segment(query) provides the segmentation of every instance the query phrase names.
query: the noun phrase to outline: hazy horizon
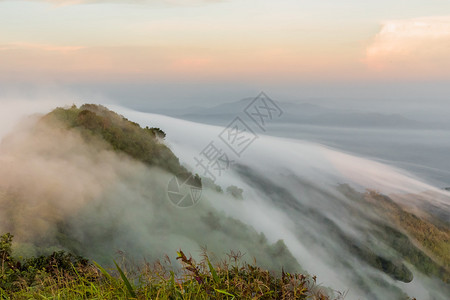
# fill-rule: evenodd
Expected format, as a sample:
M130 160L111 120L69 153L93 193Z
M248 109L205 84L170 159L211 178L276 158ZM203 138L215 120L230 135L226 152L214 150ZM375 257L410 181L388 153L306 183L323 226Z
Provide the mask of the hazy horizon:
M371 107L419 103L447 107L450 90L450 54L448 47L450 40L450 3L438 0L427 1L362 1L351 0L343 2L325 1L320 2L291 0L282 2L254 0L241 1L109 0L15 1L1 0L0 8L0 93L15 91L64 90L85 98L87 102L100 102L102 98L135 108L148 110L160 101L179 106L198 105L210 105L237 100L255 95L262 90L280 101L301 101L311 98L337 106L350 104L362 107Z

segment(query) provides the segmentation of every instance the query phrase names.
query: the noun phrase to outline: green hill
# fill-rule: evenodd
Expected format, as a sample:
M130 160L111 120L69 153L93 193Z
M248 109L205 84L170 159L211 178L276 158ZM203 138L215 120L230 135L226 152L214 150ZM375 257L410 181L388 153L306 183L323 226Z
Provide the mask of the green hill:
M236 219L218 211L205 200L192 209L186 210L174 207L166 198L167 183L172 175L191 175L164 142L165 133L159 128L143 128L102 106L88 104L80 107L58 108L41 118L30 128L14 132L3 141L4 148L14 167L11 181L0 182L0 211L9 217L0 221L0 231L12 233L2 236L0 254L1 265L0 280L0 299L49 297L76 298L107 298L210 299L252 298L258 295L267 299L301 299L314 295L321 299L329 299L325 294L334 292L315 286L315 278L297 273L303 271L282 240L271 244L262 233ZM180 264L170 264L158 270L158 261L166 254L174 253L180 246L201 262L196 263L179 254ZM114 267L107 272L83 257L87 257L105 266L113 266L113 258L136 263L124 276ZM234 195L220 194L235 202ZM207 245L202 255L195 254ZM203 189L215 191L215 185ZM157 262L154 269L148 262ZM200 185L201 179L195 178Z
M42 122L59 122L58 126L62 125L69 129L74 129L79 131L88 143L93 138L99 138L107 142L113 150L122 152L150 166L157 166L170 172L177 175L183 174L190 175L186 168L180 165L179 160L167 146L161 141L166 135L160 128L141 128L138 124L123 117L101 105L85 104L80 107L73 106L70 108L57 108L42 118ZM198 183L200 184L200 180L197 176Z

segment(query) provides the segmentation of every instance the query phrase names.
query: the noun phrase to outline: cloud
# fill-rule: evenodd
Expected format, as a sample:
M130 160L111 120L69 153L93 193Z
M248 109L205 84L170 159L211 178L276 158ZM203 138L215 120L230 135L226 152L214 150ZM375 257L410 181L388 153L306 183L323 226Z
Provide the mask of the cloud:
M298 78L302 76L306 78L331 76L342 69L342 64L334 60L321 55L307 54L299 56L295 49L288 49L276 46L266 46L260 47L261 43L245 45L229 43L214 43L206 47L190 45L185 41L180 41L174 45L126 46L104 46L58 45L27 43L18 43L0 44L0 80L23 82L45 79L72 82L91 80L100 81L112 80L117 81L139 80L153 78L173 80L177 79L202 80L223 80L241 78L245 79L252 78L256 80L267 79L281 81L294 75ZM348 69L347 75L353 71Z
M145 4L164 4L182 6L198 5L211 3L222 2L222 0L29 0L27 1L42 2L47 2L52 3L59 6L68 5L84 4L93 3L122 3Z
M365 60L369 68L373 70L383 71L387 70L392 71L406 72L415 71L430 75L449 74L450 60L450 53L448 50L450 46L450 16L442 16L438 17L429 17L401 20L393 20L383 22L381 29L374 38L371 44L367 47Z
M25 43L10 43L6 44L0 45L0 51L11 50L31 50L52 51L64 53L71 52L83 49L86 47L78 46L61 46L45 44Z

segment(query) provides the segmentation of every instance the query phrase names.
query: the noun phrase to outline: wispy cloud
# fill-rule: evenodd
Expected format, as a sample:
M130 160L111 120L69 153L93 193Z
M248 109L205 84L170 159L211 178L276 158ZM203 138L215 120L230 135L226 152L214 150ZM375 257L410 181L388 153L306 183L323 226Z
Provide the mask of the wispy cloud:
M41 44L12 43L10 44L0 44L0 79L23 80L33 80L37 78L57 78L61 80L135 80L144 78L189 79L223 80L233 78L252 78L260 80L276 77L278 81L282 81L291 76L312 78L317 77L332 76L343 68L340 63L324 56L315 56L309 53L301 56L296 52L297 48L291 49L280 47L258 47L258 45L234 46L214 45L209 48L188 46L182 42L174 46L111 46L103 47L65 46ZM346 68L350 74L350 68Z
M428 73L433 72L448 72L450 65L450 24L450 16L441 16L437 17L429 17L401 20L393 20L383 22L381 29L366 50L366 62L370 69L381 71L385 70L402 72L407 71L420 71Z
M7 44L0 44L0 51L11 50L35 50L50 51L64 53L71 52L79 50L86 48L82 46L61 46L45 44L25 43L9 43Z
M52 3L56 5L71 5L93 3L125 3L146 4L165 4L183 6L206 4L219 2L223 2L225 0L29 0L27 1L40 2L47 2Z

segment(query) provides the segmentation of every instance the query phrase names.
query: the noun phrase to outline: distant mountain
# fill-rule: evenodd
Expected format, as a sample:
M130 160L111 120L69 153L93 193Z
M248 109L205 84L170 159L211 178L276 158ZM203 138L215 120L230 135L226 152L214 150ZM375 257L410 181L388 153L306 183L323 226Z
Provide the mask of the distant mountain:
M273 120L273 122L288 123L322 126L352 127L399 128L409 129L426 128L436 128L440 126L439 124L426 123L410 119L399 114L385 114L377 112L372 112L330 108L310 103L277 102L277 105L282 109L283 113L281 118ZM190 107L186 109L158 110L155 112L187 120L213 124L218 125L226 125L237 116L243 113L246 107L251 104L254 98L245 98L238 101L226 103L207 108L203 107Z
M314 116L308 118L300 119L298 123L303 123L315 125L340 126L343 127L376 127L411 128L418 128L426 126L423 123L409 119L398 114L386 115L387 114L364 112L340 112L336 113L325 113Z

